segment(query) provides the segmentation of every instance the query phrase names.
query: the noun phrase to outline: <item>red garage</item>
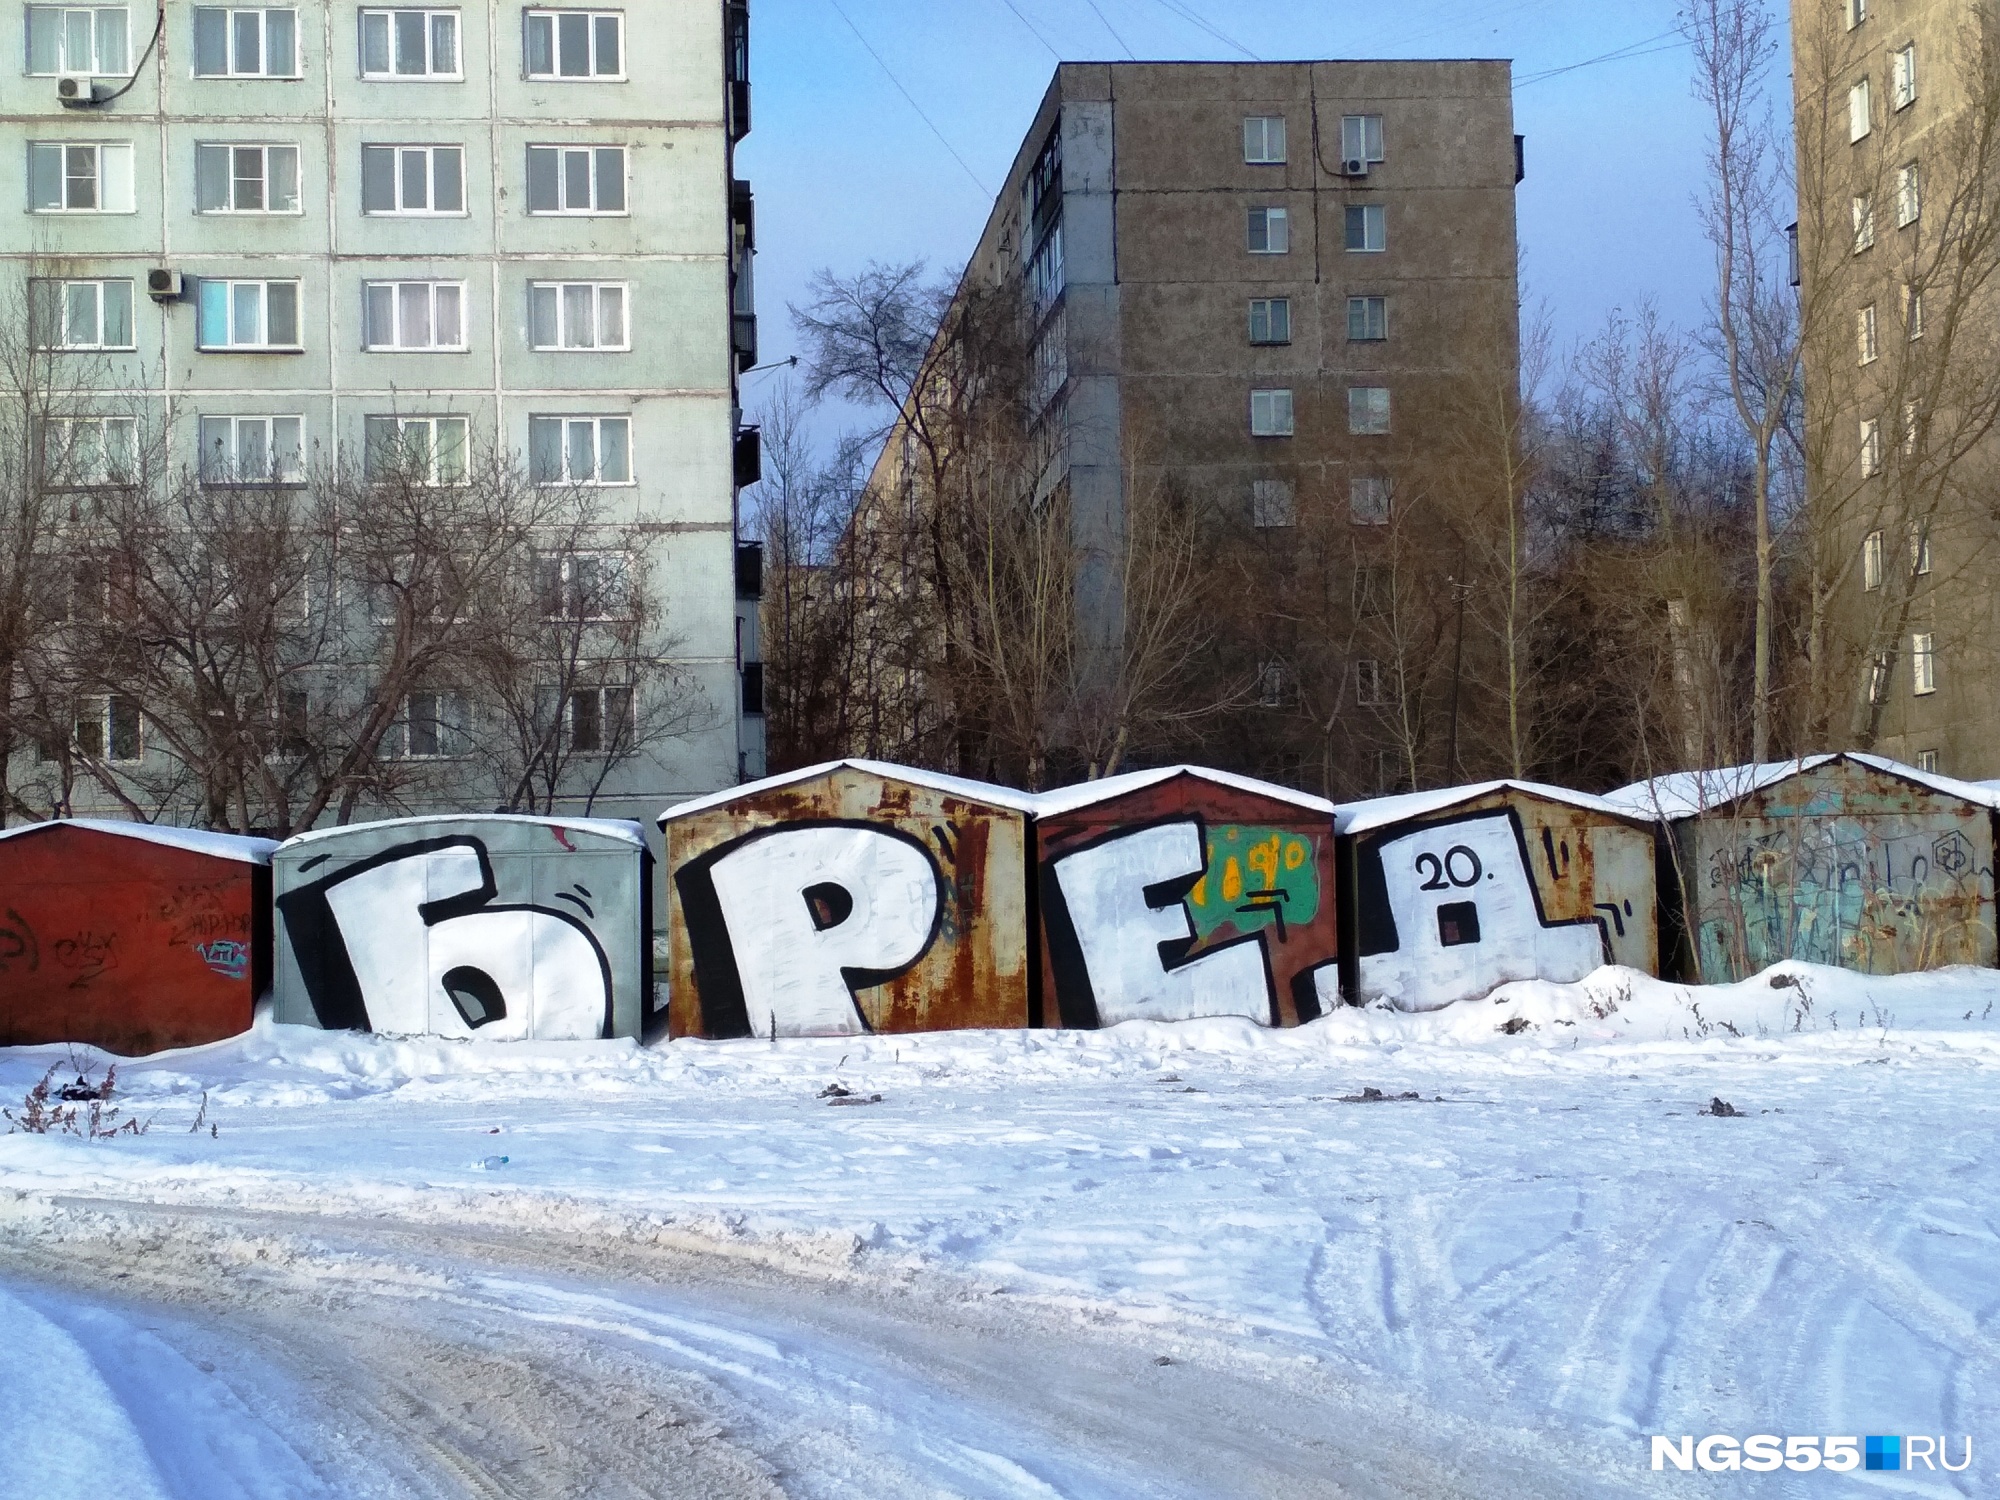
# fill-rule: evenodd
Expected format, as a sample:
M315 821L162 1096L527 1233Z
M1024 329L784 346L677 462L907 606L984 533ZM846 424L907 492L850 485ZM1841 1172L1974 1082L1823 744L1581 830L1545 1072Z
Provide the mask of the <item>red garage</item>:
M0 831L0 1045L77 1042L128 1055L218 1041L249 1029L255 1000L269 981L271 841L140 823L77 819L26 824Z

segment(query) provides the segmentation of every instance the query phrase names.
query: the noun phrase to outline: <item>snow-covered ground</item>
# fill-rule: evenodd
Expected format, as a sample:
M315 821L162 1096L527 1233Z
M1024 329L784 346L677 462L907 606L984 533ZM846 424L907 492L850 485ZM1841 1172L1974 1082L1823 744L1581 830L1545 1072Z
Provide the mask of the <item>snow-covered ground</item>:
M1610 968L1577 985L1523 984L1427 1015L1348 1010L1288 1033L1233 1022L1131 1023L1100 1033L965 1033L820 1041L475 1045L324 1034L262 1023L245 1039L119 1065L120 1092L153 1129L143 1137L0 1136L0 1237L31 1235L48 1199L62 1195L572 1231L631 1241L708 1244L845 1274L943 1272L1028 1303L1317 1361L1457 1421L1544 1436L1631 1491L1786 1494L2000 1492L2000 1353L1992 1318L2000 1302L2000 972L1962 970L1885 980L1790 965L1739 985L1692 991ZM1947 1435L1953 1462L1969 1433L1976 1461L1966 1473L1652 1475L1648 1435ZM0 1100L17 1101L64 1049L0 1050ZM0 1290L0 1323L25 1325L24 1303ZM188 1132L204 1090L218 1136Z

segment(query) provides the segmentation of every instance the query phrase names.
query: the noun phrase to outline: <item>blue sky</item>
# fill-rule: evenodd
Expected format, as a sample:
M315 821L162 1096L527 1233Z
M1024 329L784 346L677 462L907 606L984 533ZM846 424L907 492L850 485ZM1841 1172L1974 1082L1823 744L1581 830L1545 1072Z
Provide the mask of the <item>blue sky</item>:
M1517 130L1527 135L1528 176L1517 197L1525 295L1548 302L1561 340L1589 335L1609 312L1651 293L1668 317L1686 324L1699 319L1710 264L1691 202L1702 172L1704 126L1688 88L1689 53L1677 42L1674 0L982 0L752 0L754 129L739 155L739 172L754 180L758 209L761 358L780 359L795 349L786 303L800 299L812 270L918 257L954 267L968 255L1058 60L1243 58L1187 17L1192 15L1263 58L1488 57L1514 60ZM755 409L765 375L750 379L744 404ZM1626 48L1625 58L1572 67Z

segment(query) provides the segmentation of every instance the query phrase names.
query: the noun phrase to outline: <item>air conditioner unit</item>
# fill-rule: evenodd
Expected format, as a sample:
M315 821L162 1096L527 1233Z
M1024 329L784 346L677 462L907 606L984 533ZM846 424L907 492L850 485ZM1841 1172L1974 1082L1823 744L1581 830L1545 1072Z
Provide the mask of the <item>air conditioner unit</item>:
M101 101L108 91L102 83L94 79L82 77L60 77L57 82L58 99L65 107L88 107Z
M147 292L155 301L164 302L180 299L184 293L184 276L180 271L164 268L154 268L147 273Z
M1367 177L1369 170L1369 164L1364 158L1350 158L1343 161L1342 168L1342 175L1350 177Z

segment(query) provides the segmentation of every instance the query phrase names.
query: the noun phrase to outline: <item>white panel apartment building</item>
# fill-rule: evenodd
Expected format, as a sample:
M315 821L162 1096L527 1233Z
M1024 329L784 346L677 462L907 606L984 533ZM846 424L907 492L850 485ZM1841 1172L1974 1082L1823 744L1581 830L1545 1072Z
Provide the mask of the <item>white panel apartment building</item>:
M748 274L749 192L732 171L733 146L748 128L747 7L718 0L630 0L622 7L547 7L473 0L418 8L312 0L282 6L16 3L15 64L0 69L0 108L21 193L1 248L22 282L53 258L65 277L102 281L99 334L116 376L172 435L174 463L195 464L197 446L236 445L246 467L291 451L358 454L386 423L425 425L440 453L463 441L499 443L603 490L607 511L647 547L681 662L713 707L701 726L620 769L595 811L651 819L667 802L761 773L760 721L742 714L734 520L739 447L736 375L755 358ZM178 298L149 297L148 274L165 269L184 278ZM461 805L492 795L467 785Z

